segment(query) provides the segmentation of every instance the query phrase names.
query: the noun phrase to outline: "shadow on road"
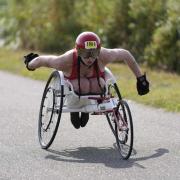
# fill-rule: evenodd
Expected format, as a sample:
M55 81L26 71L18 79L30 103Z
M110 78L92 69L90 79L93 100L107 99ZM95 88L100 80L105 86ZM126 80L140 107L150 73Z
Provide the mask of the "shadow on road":
M129 160L124 160L120 159L120 157L118 153L114 148L108 147L80 147L76 149L68 149L61 151L52 150L52 149L46 150L51 153L44 158L49 159L50 159L58 161L70 162L77 163L95 163L95 164L99 163L103 164L108 167L115 168L129 168L133 166L136 166L140 168L145 168L145 167L139 164L139 162L154 158L157 158L164 155L164 154L169 153L169 150L167 149L160 148L156 150L155 151L152 155L142 157L134 158L133 157L136 153L135 149L134 151L133 149L132 155Z

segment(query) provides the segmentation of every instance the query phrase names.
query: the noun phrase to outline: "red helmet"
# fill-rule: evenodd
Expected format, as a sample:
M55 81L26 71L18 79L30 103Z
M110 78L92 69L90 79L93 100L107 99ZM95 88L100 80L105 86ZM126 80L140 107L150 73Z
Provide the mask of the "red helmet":
M90 57L97 58L98 54L99 56L101 46L101 42L99 36L92 32L84 32L80 34L79 34L76 40L75 45L76 48L79 56L83 57L81 58L86 58Z

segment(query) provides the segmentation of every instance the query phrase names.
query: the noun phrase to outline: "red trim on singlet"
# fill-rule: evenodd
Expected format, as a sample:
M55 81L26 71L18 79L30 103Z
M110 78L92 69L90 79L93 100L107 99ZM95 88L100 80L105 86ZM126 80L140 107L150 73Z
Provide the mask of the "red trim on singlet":
M78 76L77 71L77 60L78 58L76 49L74 49L73 54L73 63L71 72L70 76L67 77L66 75L65 77L70 80L77 79Z
M73 54L73 61L72 70L70 76L67 77L67 76L64 77L70 80L78 79L77 67L78 63L78 57L76 49L74 49ZM96 70L95 71L95 67L93 64L94 69L93 67L93 75L89 77L85 77L88 78L93 78L97 77ZM105 78L104 77L104 72L99 70L99 77Z

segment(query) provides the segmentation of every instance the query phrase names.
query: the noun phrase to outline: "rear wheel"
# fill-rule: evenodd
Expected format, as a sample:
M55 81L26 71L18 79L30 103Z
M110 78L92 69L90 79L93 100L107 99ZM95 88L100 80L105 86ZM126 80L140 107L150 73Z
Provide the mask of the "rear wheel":
M45 149L49 148L52 143L53 142L57 132L59 125L61 117L63 104L64 91L64 87L61 83L61 79L59 74L58 71L54 71L50 76L45 87L42 98L40 108L39 114L38 131L38 135L40 144L43 149Z

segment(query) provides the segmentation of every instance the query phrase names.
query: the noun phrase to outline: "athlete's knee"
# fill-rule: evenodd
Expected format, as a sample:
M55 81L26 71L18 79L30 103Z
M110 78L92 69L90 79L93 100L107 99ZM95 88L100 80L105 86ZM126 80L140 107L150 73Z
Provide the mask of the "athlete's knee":
M93 78L91 79L90 80L90 91L93 93L100 93L104 90L105 84L105 80L103 78L99 78L99 83L97 79L98 78Z
M105 80L103 78L99 78L100 84L103 89L105 86Z
M81 93L84 93L85 94L90 92L90 85L89 80L85 78L81 78L80 83Z
M72 80L71 79L72 86L73 84L74 91L79 93L80 92L83 94L89 93L90 89L90 85L89 80L85 78L81 78L80 81L80 88L79 86L78 79Z

